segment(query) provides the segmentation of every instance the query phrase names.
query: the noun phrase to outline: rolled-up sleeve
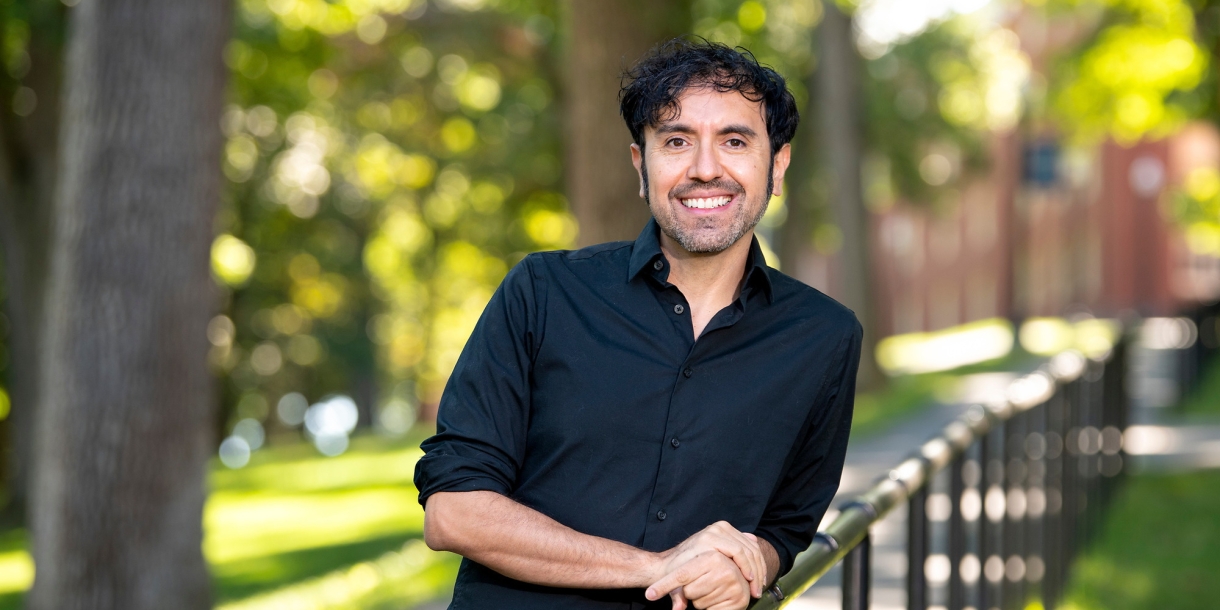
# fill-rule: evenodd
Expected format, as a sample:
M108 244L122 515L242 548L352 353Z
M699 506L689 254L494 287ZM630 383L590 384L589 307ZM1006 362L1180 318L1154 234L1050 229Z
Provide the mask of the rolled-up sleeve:
M854 323L852 332L846 333L836 352L840 367L831 367L837 374L829 377L819 400L812 410L803 432L803 438L793 450L781 482L769 502L755 534L770 543L780 557L780 576L790 571L796 555L808 548L827 509L839 486L851 424L857 373L861 349L862 333L859 323Z
M532 361L540 341L541 294L532 272L531 257L527 257L510 271L491 299L464 348L446 385L438 410L436 434L420 445L425 454L416 464L414 479L421 505L435 492L488 490L507 495L512 492L524 456L530 401L530 374Z

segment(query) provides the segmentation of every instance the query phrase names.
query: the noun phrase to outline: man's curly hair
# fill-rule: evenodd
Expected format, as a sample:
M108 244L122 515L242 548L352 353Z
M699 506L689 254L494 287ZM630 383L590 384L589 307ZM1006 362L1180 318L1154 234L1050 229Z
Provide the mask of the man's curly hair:
M737 91L748 100L763 103L772 156L793 138L799 121L799 115L794 98L787 88L784 78L771 68L761 65L750 51L740 47L736 49L700 38L693 40L675 38L657 46L623 75L623 84L620 90L620 111L636 144L644 147L644 129L675 118L680 111L677 100L682 93L691 87L707 87L719 92Z

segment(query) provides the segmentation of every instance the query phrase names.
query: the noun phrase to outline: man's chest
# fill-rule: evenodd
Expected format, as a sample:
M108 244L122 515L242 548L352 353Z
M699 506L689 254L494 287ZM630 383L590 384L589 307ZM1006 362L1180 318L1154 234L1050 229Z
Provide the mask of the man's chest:
M581 307L568 307L565 299L551 300L546 311L544 338L533 362L526 458L522 473L522 494L550 496L553 481L563 481L569 493L601 498L624 511L643 511L656 527L702 501L726 506L740 502L738 515L747 520L758 516L782 475L789 455L824 393L833 338L819 338L816 320L790 320L783 327L764 315L742 315L732 324L711 330L695 342L684 337L691 325L662 300L649 293L632 296L642 300L580 298Z

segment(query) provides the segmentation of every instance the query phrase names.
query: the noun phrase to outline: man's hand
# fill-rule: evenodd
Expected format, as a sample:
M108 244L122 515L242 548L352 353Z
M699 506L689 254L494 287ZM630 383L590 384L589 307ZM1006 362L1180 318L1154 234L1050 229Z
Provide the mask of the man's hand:
M731 560L738 569L739 574L748 582L748 595L756 598L761 597L767 577L767 567L758 540L752 535L740 532L727 522L719 521L696 533L672 549L661 553L660 569L656 579L671 575L677 570L697 557L710 551L714 551ZM687 594L687 599L697 599ZM658 598L666 593L661 593Z
M707 551L696 556L648 588L645 596L650 600L656 600L668 594L672 597L674 610L686 610L688 599L695 609L730 610L742 610L747 607L751 597L751 589L738 565L721 552Z

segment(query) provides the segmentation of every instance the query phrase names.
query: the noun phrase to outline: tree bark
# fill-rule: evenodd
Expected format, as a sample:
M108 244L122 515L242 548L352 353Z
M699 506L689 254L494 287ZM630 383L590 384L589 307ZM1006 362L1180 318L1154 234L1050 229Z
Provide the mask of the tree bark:
M650 216L647 206L639 196L639 180L630 160L629 147L633 140L617 110L620 75L656 44L689 32L691 13L689 1L660 2L645 0L574 0L568 3L570 42L568 49L566 100L567 191L572 210L579 224L581 245L635 239Z
M818 190L819 174L823 171L819 156L821 139L818 133L818 121L821 101L817 94L817 72L811 71L805 78L809 98L801 113L801 121L792 143L791 164L785 179L787 215L779 233L778 253L783 271L788 275L807 283L806 263L813 254L813 231L826 204L824 189Z
M34 409L37 399L39 349L48 274L52 200L55 182L62 54L62 5L50 5L31 20L31 36L28 46L30 65L27 77L20 83L9 77L0 82L0 100L12 100L19 86L28 86L36 95L36 107L27 117L19 117L7 109L0 111L0 245L3 249L5 300L9 332L7 338L8 362L7 389L11 403L4 443L5 485L9 494L9 502L3 512L15 522L23 522L32 453Z
M221 193L219 122L225 75L221 54L229 30L229 3L191 0L95 0L82 2L70 15L62 137L38 416L32 523L37 576L26 604L33 610L210 608L210 585L201 549L205 464L211 452L213 388L206 362L205 330L215 299L208 267L213 218Z
M868 213L864 205L861 173L863 154L863 97L859 77L863 69L855 47L851 18L833 2L827 2L819 34L820 50L814 95L818 100L822 163L829 171L829 193L837 223L843 237L839 254L842 292L840 301L855 312L864 329L864 338L857 384L861 388L872 388L884 381L874 358L876 341L871 282L869 224Z

